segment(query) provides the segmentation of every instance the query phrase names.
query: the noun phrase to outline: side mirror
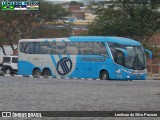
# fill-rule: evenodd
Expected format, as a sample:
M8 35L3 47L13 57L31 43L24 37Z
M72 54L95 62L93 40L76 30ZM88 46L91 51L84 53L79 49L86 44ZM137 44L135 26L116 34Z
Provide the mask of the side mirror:
M125 49L121 48L116 48L116 50L121 51L124 53L124 57L127 58L128 57L128 53Z
M145 51L148 55L149 54L150 59L152 59L152 52L150 50L146 49L144 49L144 53Z

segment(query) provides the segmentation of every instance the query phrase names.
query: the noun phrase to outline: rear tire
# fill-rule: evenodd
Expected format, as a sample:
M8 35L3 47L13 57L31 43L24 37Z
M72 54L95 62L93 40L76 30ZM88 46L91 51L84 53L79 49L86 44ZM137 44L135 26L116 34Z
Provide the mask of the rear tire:
M100 76L100 80L109 80L109 76L107 71L101 71Z
M44 69L43 74L43 76L47 78L47 77L51 76L51 71L48 69Z
M11 68L7 67L4 72L6 73L4 74L11 74Z
M34 69L33 71L33 75L34 77L38 77L42 74L41 73L40 69Z

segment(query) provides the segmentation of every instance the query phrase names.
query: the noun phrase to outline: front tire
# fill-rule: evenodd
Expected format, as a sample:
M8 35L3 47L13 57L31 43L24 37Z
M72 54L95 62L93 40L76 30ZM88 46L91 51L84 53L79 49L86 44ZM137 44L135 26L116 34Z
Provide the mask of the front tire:
M33 71L33 75L34 77L38 77L42 74L41 73L40 69L34 69Z
M4 72L6 73L4 74L11 74L11 68L9 68L7 67Z
M100 76L100 80L109 80L109 76L107 71L101 71Z

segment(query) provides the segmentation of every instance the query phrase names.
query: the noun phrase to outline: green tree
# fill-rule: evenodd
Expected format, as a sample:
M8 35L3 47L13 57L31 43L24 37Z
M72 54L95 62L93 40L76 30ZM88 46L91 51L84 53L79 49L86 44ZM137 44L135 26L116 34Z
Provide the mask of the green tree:
M40 10L38 11L6 11L0 10L0 47L4 49L3 45L4 43L10 45L13 51L14 49L15 51L14 44L17 44L19 39L24 38L28 35L31 36L34 34L34 37L38 37L43 27L46 23L51 21L54 22L58 20L60 18L68 15L69 13L60 5L49 2L42 0L40 0ZM35 24L37 25L32 25ZM5 55L5 52L4 53Z
M84 7L84 4L80 2L74 1L72 1L71 0L70 5L79 5L80 7Z
M129 37L140 41L145 43L152 36L154 32L160 30L160 10L159 12L160 6L160 1L158 0L109 0L111 1L101 3L96 5L94 9L95 13L97 16L93 23L89 26L89 30L88 34L91 35L105 35Z

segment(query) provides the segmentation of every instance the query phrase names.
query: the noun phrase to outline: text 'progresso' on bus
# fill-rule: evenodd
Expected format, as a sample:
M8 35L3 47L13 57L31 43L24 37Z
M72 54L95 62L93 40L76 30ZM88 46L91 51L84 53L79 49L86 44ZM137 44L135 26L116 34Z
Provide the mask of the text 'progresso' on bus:
M42 75L46 77L48 76L57 77L81 78L89 78L107 80L107 79L128 80L138 80L136 79L142 80L146 79L147 74L146 63L146 59L144 49L140 43L134 40L126 38L118 37L93 36L92 36L73 36L75 37L63 38L54 38L32 39L23 39L19 41L18 58L18 75L29 75L38 76Z

